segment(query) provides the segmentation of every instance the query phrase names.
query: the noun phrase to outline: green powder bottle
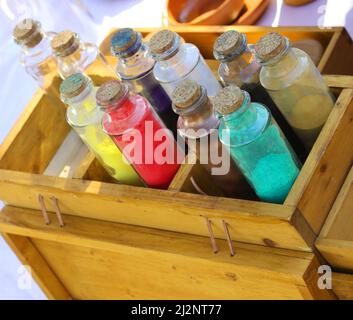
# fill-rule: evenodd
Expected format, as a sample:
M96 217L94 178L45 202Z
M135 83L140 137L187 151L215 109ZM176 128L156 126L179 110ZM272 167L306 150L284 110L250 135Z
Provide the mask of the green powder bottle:
M221 90L213 100L214 106L220 118L219 136L221 141L229 148L232 157L261 200L274 203L283 203L298 175L301 165L296 155L269 111L264 105L255 102L251 102L249 94L233 84Z

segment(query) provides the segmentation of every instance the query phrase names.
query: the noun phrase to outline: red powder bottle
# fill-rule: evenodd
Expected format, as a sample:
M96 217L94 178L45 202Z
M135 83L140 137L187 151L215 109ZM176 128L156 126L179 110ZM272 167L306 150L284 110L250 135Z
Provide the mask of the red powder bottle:
M114 142L132 165L148 187L156 188L167 189L178 170L184 157L183 152L174 139L172 132L166 128L160 119L154 112L149 103L145 98L135 93L129 92L127 85L116 80L112 80L103 84L98 90L96 96L97 103L105 113L103 117L102 124L103 130L110 135Z

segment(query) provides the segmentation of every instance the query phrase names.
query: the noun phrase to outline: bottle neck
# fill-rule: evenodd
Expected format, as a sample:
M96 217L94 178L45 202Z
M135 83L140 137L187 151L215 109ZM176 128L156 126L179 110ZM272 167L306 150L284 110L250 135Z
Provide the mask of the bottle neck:
M148 112L151 112L151 108L145 98L137 94L132 93L128 93L125 99L119 101L111 104L100 109L104 110L103 121L103 129L107 134L114 135L121 135L125 133L132 132L133 129L137 129L142 120L146 117ZM143 130L141 127L137 130Z
M242 70L250 63L252 55L250 52L246 51L235 57L231 60L223 62L222 63L225 67L226 70L231 71L237 71L238 73Z
M180 125L179 129L195 129L193 130L204 129L209 130L218 128L219 122L215 114L213 106L210 100L207 96L206 90L202 86L202 91L201 96L194 104L187 108L179 108L174 105L173 106L174 111L180 116Z
M301 66L301 62L298 58L294 50L290 48L285 55L283 55L280 59L276 59L272 64L270 60L265 66L264 64L261 75L261 80L263 84L266 88L273 88L282 87L284 83L288 83L289 79L296 77L298 72L302 72L303 66Z
M172 53L174 54L170 56L166 59L158 61L159 64L161 68L166 68L170 66L177 65L180 58L180 48L178 48Z
M261 65L258 64L254 58L250 50L245 50L239 55L230 60L221 63L219 70L219 74L222 80L227 84L234 83L245 90L249 89L246 85L257 85L259 82L259 76L261 68Z
M220 119L223 123L226 128L233 129L241 127L244 127L252 123L256 120L256 111L252 103L251 102L250 95L246 92L244 92L244 100L241 106L235 111L229 114L223 115L220 116Z
M33 46L31 45L22 44L21 48L22 48L23 53L30 56L33 55L37 55L38 53L45 52L50 50L51 53L51 49L50 44L51 38L56 34L48 33L49 34L42 32L44 31L40 31L41 38L39 42Z
M81 110L87 112L98 111L98 108L96 102L95 94L95 90L92 83L89 83L83 91L78 95L74 97L68 98L61 97L63 98L61 98L64 103L77 110ZM80 111L76 112L79 113Z
M152 57L159 63L161 67L170 65L171 64L176 64L179 58L179 54L181 46L182 46L181 39L179 35L176 35L173 44L169 49L162 53L158 54L152 54Z
M137 52L130 56L119 58L117 66L117 73L124 79L132 78L137 77L151 70L154 66L155 62L148 54L146 46L143 43Z

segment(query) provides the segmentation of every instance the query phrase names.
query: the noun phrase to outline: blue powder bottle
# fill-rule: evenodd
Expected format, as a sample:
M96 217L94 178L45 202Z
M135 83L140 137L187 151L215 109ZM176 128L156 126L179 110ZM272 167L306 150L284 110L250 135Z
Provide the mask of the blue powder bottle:
M259 103L251 102L249 94L234 85L222 89L214 99L214 106L220 118L219 136L222 143L228 146L231 155L261 200L268 202L279 203L283 203L299 173L301 165L297 157L277 124L266 107Z
M127 84L133 92L140 94L146 98L168 128L176 135L176 131L178 116L173 112L171 100L163 88L154 77L153 70L155 63L154 59L147 55L147 49L143 42L141 33L137 32L129 28L123 28L116 32L111 39L111 48L112 54L118 58L118 62L116 66L116 72L123 82Z

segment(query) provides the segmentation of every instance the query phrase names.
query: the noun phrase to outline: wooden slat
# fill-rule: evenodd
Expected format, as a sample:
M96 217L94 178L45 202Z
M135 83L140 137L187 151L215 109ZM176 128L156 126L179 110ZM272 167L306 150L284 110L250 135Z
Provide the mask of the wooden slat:
M332 88L349 88L353 89L353 78L352 76L334 75L324 75L324 78L328 86Z
M296 181L285 202L286 205L292 206L296 206L311 227L315 234L319 233L322 226L351 166L353 159L353 146L350 142L350 138L353 134L353 128L352 124L353 114L353 89L344 89L341 94L338 100L304 165Z
M333 273L333 290L340 300L353 300L353 275L347 274Z
M353 44L352 40L350 36L344 28L340 30L335 30L329 44L326 48L325 52L319 64L319 69L323 74L328 74L353 75Z
M184 234L145 228L93 219L84 218L75 216L65 215L65 227L59 227L55 213L48 213L51 223L48 225L45 224L40 210L32 210L9 206L5 206L0 213L0 231L3 232L51 241L55 241L73 245L119 252L124 249L127 253L132 252L137 248L149 250L180 254L196 258L209 259L216 261L229 263L233 261L229 254L229 251L226 240L216 240L223 254L217 255L213 254L208 238L188 235ZM282 255L304 259L309 259L312 257L311 253L281 249L277 249L248 245L249 248L265 253ZM183 240L179 243L190 243L189 250L173 247L172 238L176 241ZM235 248L248 246L234 243ZM242 261L235 258L235 262ZM249 263L251 264L260 262L256 261ZM190 245L193 240L195 245Z
M335 49L341 36L341 32L343 31L338 31L334 32L326 49L319 63L318 67L321 73L324 69L328 63L332 55L332 53Z
M2 234L2 235L8 244L23 264L31 267L31 273L34 279L49 299L62 300L71 299L71 296L67 290L64 286L39 252L33 243L30 239L25 237L12 234Z
M225 219L230 225L230 231L233 239L242 242L262 244L285 248L301 250L310 250L293 226L288 223L294 208L280 205L250 201L190 194L186 193L125 186L92 181L71 180L4 170L0 170L0 198L9 204L20 207L39 209L38 194L43 195L47 199L52 196L58 198L61 210L65 213L86 217L163 229L207 236L208 232L204 222L205 215L215 220L215 236L221 238L225 238L221 220ZM47 201L48 210L54 212L51 201Z
M353 272L353 241L348 241L331 239L319 238L316 242L316 246L323 257L328 261L330 265L341 270Z

